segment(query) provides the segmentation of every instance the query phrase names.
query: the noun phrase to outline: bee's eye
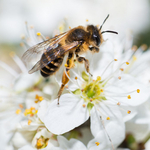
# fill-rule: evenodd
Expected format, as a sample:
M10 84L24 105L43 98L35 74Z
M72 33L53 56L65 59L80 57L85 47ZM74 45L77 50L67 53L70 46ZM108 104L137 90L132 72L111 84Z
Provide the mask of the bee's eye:
M100 40L99 36L98 36L94 34L93 33L93 38L96 43L97 46L101 45L100 44Z

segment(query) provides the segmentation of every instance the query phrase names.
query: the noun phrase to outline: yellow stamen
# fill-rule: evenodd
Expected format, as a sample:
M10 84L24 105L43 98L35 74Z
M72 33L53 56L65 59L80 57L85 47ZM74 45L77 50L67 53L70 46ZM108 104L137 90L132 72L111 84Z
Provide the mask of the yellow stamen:
M136 61L137 59L137 57L135 56L133 56L133 60Z
M75 81L76 80L79 78L75 77Z
M38 110L35 110L36 115L38 112Z
M110 117L105 118L108 120L110 120Z
M34 102L36 103L39 101L42 101L43 99L43 97L36 94L35 99L36 99L38 100Z
M97 76L97 80L100 81L101 79L101 77L99 76Z
M37 36L40 36L42 34L39 32L37 32Z
M29 109L25 109L24 115L26 116L31 113L31 110Z
M129 95L126 97L129 99L131 99L131 96Z
M30 125L32 121L30 120L28 120L28 125Z
M127 65L129 65L129 62L126 62Z
M140 89L137 89L137 93L140 93Z
M32 25L29 27L32 29L35 27Z
M129 110L126 112L129 114L132 112Z
M41 143L42 139L38 139L37 142L37 147L42 147L43 144Z
M83 90L85 89L81 89L81 92L85 91Z
M114 61L117 61L117 59L114 59Z
M21 112L20 108L19 110L18 108L16 111L16 114L20 114Z
M22 110L23 109L23 105L21 104L19 104L19 106Z
M90 20L86 19L86 23L87 22Z
M136 51L138 48L135 44L131 49L134 51Z
M121 80L121 76L119 76L118 79Z
M42 101L43 99L43 97L41 96L39 96L39 101Z
M90 103L91 102L94 100L90 99Z
M98 147L100 143L99 142L95 142L95 143Z
M30 114L30 117L33 117L34 115L35 114Z
M147 50L148 46L145 44L144 43L141 47L141 48L143 51Z
M71 29L70 25L69 28L70 29Z
M119 69L122 71L124 71L124 69L122 68Z
M120 106L120 102L118 102L117 105Z
M21 41L20 46L23 47L24 45L23 41L22 43Z
M86 106L86 104L81 105L85 108Z
M69 65L66 64L63 66L67 67Z
M36 107L31 107L30 109L31 111L36 109L34 108Z
M103 92L103 89L99 90L102 92Z

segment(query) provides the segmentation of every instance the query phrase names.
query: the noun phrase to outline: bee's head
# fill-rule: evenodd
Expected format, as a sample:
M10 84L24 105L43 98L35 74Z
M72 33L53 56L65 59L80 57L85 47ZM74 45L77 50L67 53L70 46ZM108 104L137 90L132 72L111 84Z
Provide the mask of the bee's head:
M99 28L98 30L97 26L89 25L87 27L87 32L88 30L90 35L89 36L90 43L94 43L92 45L100 46L101 41L102 39L100 38L102 38L99 33Z
M90 35L89 34L90 39L89 37L90 41L91 44L92 42L92 45L100 46L100 45L103 41L103 39L102 34L108 32L118 34L117 32L108 30L107 31L103 31L101 32L102 27L106 20L108 19L109 15L107 15L107 16L103 22L99 29L98 28L97 26L89 25L87 27L87 31L88 31Z

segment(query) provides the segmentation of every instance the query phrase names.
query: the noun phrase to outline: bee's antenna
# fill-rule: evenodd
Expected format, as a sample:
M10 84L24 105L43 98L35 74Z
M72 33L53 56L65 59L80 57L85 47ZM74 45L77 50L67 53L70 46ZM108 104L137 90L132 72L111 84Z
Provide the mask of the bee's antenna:
M99 31L100 30L101 30L104 23L105 23L109 16L109 13L107 16L100 27Z
M106 31L102 31L101 34L108 32L116 34L118 34L118 32L108 30Z

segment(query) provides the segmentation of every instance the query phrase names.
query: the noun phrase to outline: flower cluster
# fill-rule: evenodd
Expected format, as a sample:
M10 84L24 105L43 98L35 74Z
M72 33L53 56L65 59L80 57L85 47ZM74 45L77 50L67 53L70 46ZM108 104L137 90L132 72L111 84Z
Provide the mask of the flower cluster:
M15 53L11 53L11 56L20 68L23 73L17 73L11 68L2 62L0 62L0 66L11 72L14 76L13 82L7 87L3 85L0 88L0 103L1 101L0 110L0 128L2 139L1 149L22 150L34 150L38 149L49 150L112 150L130 147L131 150L139 149L140 144L145 144L149 138L150 112L150 94L149 89L150 71L149 67L150 59L150 50L144 45L138 48L135 46L127 50L118 42L113 43L108 40L101 45L99 54L95 54L91 57L90 53L85 54L85 57L89 60L92 76L86 72L84 65L75 61L75 66L70 71L70 76L66 75L69 79L64 91L60 98L60 105L56 104L58 100L57 95L61 84L62 70L66 67L63 67L54 75L44 79L37 72L31 75L28 74L26 68L20 59ZM29 27L28 30L28 37L22 36L25 44L21 43L21 46L31 46L46 39L42 34L38 32L35 38L33 27Z

